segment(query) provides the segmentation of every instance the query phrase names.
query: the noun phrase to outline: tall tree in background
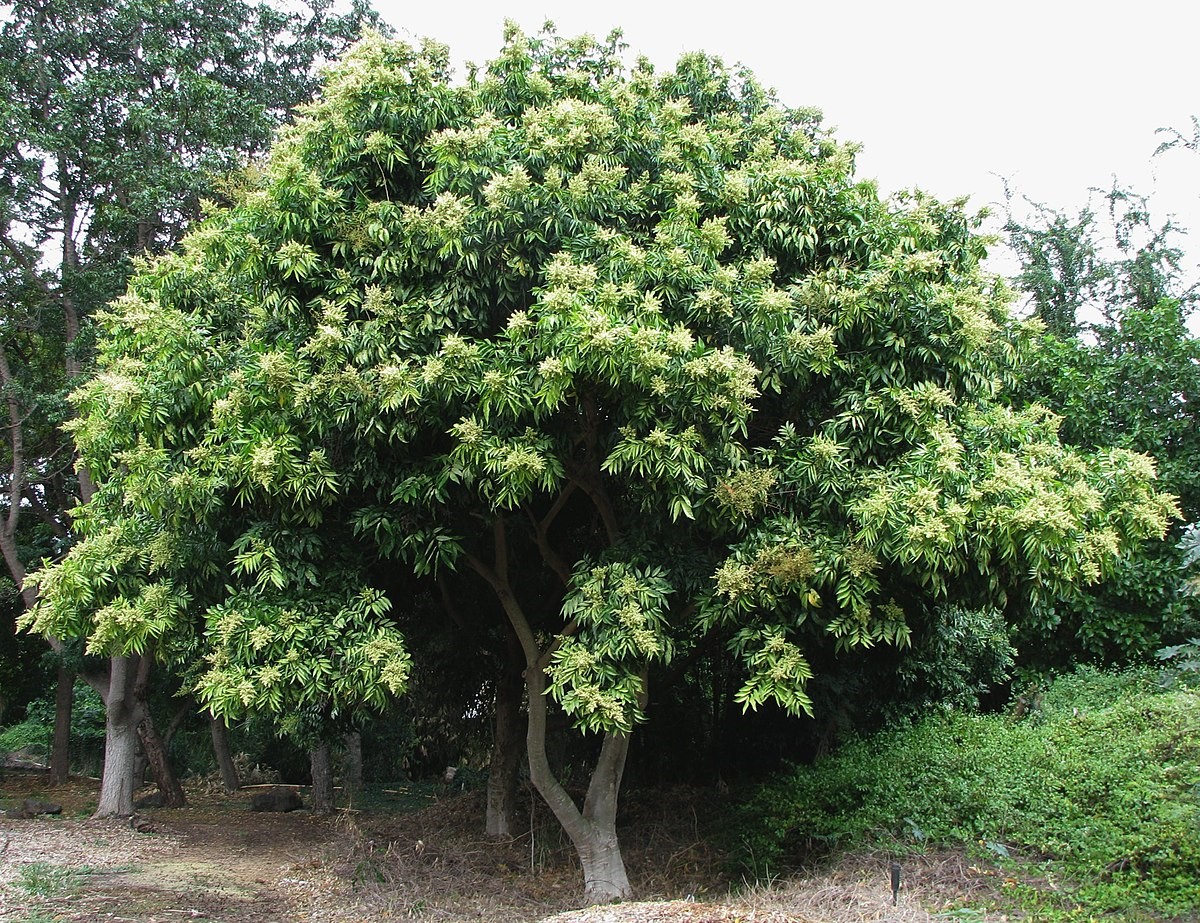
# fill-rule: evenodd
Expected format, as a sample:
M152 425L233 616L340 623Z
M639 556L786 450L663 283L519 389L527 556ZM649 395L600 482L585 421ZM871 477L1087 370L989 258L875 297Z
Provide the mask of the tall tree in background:
M36 628L131 650L189 628L203 609L209 650L197 695L217 713L333 711L404 688L408 657L370 574L386 567L418 585L450 571L518 641L528 701L526 748L531 780L573 841L591 900L630 896L615 820L630 738L668 661L703 644L728 645L745 708L775 703L795 715L809 709L807 649L905 645L928 600L1056 594L1105 572L1126 542L1161 533L1173 505L1153 487L1149 460L1120 448L1084 455L1060 444L1052 416L1009 409L997 399L1015 375L1021 337L1009 337L1007 294L979 269L985 246L961 206L917 196L890 203L854 176L853 147L835 142L812 111L783 108L746 73L696 53L660 75L644 61L628 71L619 42L526 35L511 26L499 57L463 85L451 81L446 48L366 41L332 73L319 99L279 141L256 181L142 274L104 317L100 373L77 392L79 450L101 486L86 511L86 538L42 576ZM555 707L591 736L594 762L582 804L564 786L547 753L547 727ZM216 577L190 569L208 559Z
M1179 497L1183 523L1200 521L1200 342L1188 328L1197 297L1188 282L1176 229L1170 222L1156 223L1143 198L1116 185L1102 194L1102 208L1083 208L1076 217L1036 205L1030 218L1018 220L1011 197L1009 202L1008 241L1023 263L1016 285L1028 296L1028 310L1045 322L1046 332L1029 355L1015 399L1044 404L1062 416L1063 440L1083 448L1124 447L1155 457L1162 486ZM1127 554L1108 580L1043 613L1042 634L1057 637L1057 644L1026 644L1051 663L1080 656L1118 661L1143 656L1200 628L1200 601L1180 591L1178 529Z
M35 562L19 539L30 515L65 548L70 539L72 507L94 491L85 471L74 469L71 446L59 427L65 416L64 394L88 366L90 316L123 289L136 256L162 251L176 243L219 177L241 167L266 147L275 129L313 90L317 66L342 52L376 17L358 0L342 11L326 0L284 8L235 0L35 0L10 4L0 35L0 295L7 309L0 318L0 387L5 401L4 477L0 484L0 548L27 607L36 602L35 589L23 579ZM85 674L106 700L112 721L154 737L149 716L134 687L148 672L141 655L113 657L105 668ZM111 792L107 773L100 813L125 813L130 803L128 773Z

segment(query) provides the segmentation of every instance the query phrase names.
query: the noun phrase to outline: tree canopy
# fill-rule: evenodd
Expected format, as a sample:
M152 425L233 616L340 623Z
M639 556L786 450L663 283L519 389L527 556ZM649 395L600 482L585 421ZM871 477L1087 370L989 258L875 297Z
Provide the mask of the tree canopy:
M173 247L198 213L200 199L269 145L272 133L294 105L311 97L318 65L343 51L374 16L356 0L343 8L325 0L283 7L239 0L118 0L19 0L6 6L0 33L0 289L6 309L0 316L0 391L5 407L4 439L0 444L0 549L26 608L34 603L37 591L23 577L44 556L59 557L73 540L73 507L93 492L89 478L75 469L73 448L59 426L69 414L65 396L90 366L91 315L124 290L135 257ZM102 797L102 811L120 814L131 811L130 784L116 803ZM88 668L88 680L107 697L112 670ZM66 670L58 680L69 692L74 673Z
M84 541L41 577L36 630L87 636L96 648L137 651L150 640L201 628L209 646L199 694L218 713L301 706L327 712L402 690L407 668L404 598L375 591L385 573L405 587L453 570L492 593L497 618L521 642L528 692L530 776L579 849L590 897L629 894L615 834L616 797L629 741L659 667L708 640L726 644L744 670L739 702L806 711L807 648L901 645L938 602L1049 599L1108 571L1126 542L1162 533L1174 505L1155 489L1152 461L1122 447L1082 454L1058 441L1059 418L1041 408L1013 409L1000 400L1018 370L1030 332L1009 318L1009 290L980 270L987 244L962 206L915 193L889 202L854 174L854 147L834 140L815 111L784 108L745 71L696 53L660 74L644 59L626 69L620 42L527 35L510 26L498 59L454 84L445 47L365 40L329 76L320 95L224 207L217 207L176 252L145 266L102 318L99 374L76 393L75 440L100 489L83 522ZM582 809L555 779L545 754L547 696L603 742Z

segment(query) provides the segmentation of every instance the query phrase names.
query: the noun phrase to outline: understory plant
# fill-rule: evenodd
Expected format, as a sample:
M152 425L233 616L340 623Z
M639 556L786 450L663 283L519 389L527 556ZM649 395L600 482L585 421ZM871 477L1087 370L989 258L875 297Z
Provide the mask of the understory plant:
M1200 698L1194 690L1162 687L1151 669L1115 674L1082 668L1053 682L1019 720L1010 714L978 715L949 711L857 741L811 766L798 767L762 788L743 807L740 827L742 871L758 879L835 850L884 847L899 853L933 847L968 848L1035 875L1048 874L1071 884L1071 899L1091 913L1149 913L1172 917L1194 912L1200 899Z

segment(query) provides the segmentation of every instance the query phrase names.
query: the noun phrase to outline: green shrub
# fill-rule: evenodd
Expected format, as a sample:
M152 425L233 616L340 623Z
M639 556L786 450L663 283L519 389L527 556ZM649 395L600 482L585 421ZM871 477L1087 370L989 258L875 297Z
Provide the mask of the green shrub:
M83 682L75 685L71 730L72 766L90 770L97 768L102 756L105 731L105 714L103 704L98 694ZM55 716L55 704L53 696L29 702L24 720L0 731L0 752L25 751L47 759L51 747Z
M990 847L993 853L1051 867L1079 884L1077 897L1102 911L1141 906L1163 913L1182 913L1200 906L1200 695L1190 690L1163 690L1148 671L1119 674L1082 670L1053 682L1028 718L939 714L916 724L855 741L812 767L800 767L758 791L743 808L740 828L743 870L758 878L833 848L886 847L906 851L928 845Z

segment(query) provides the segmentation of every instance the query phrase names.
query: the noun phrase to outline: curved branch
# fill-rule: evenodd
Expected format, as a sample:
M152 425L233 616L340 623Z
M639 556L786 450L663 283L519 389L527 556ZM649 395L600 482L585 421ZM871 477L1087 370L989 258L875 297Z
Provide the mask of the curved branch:
M565 505L575 488L575 482L568 481L564 489L560 492L546 515L539 521L528 507L524 508L533 528L536 542L544 562L559 578L564 587L569 586L571 575L571 569L566 560L551 547L548 538L549 529Z

